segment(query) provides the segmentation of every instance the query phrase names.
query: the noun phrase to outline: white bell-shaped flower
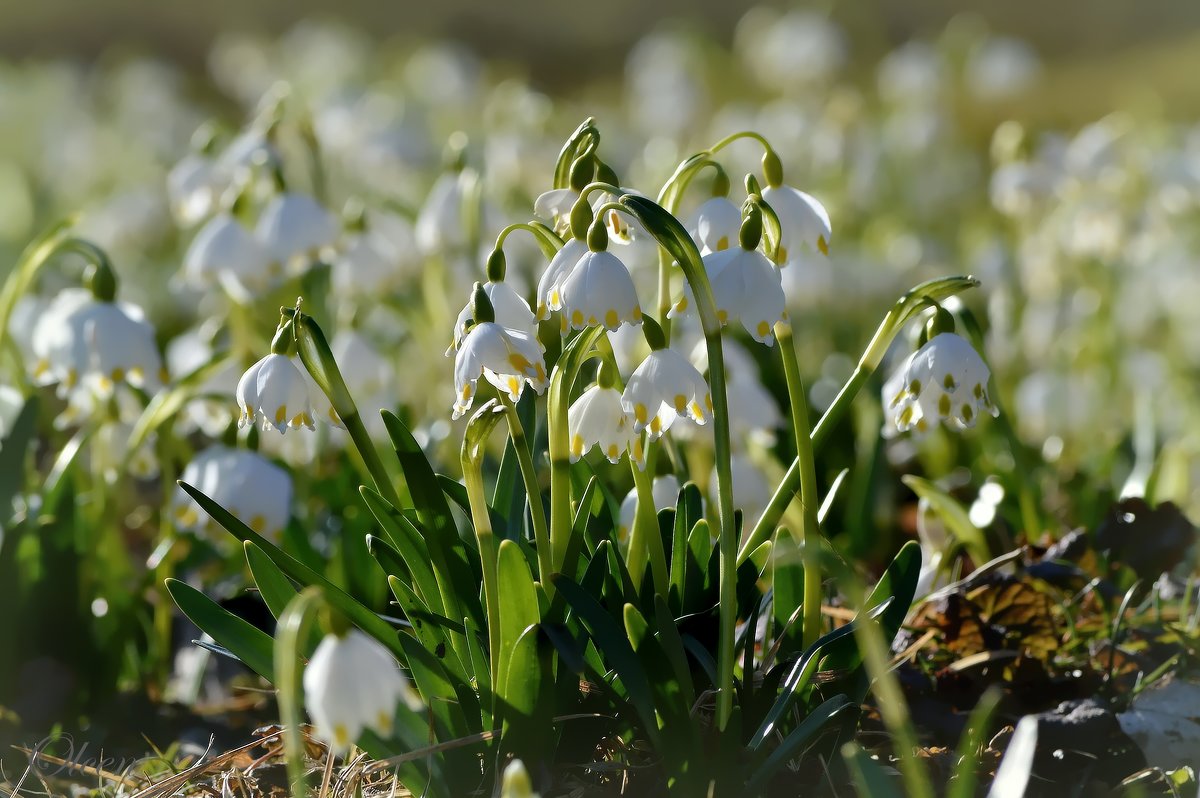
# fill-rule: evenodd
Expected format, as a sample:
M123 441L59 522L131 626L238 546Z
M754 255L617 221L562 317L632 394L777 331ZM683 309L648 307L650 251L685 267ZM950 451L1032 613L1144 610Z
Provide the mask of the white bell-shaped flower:
M991 401L987 387L991 372L974 348L963 338L953 333L943 332L935 336L910 356L884 386L883 403L889 419L896 430L902 432L914 429L922 434L941 422L956 430L973 427L981 411L995 417L999 412Z
M774 345L774 324L786 319L785 307L786 303L780 273L759 250L749 250L738 245L732 248L711 253L703 258L717 308L718 321L723 325L737 319L754 339L767 345ZM685 288L684 295L675 304L668 315L672 318L688 311L693 303L690 288Z
M484 321L474 325L464 338L456 354L454 376L456 396L453 408L453 417L458 418L470 409L476 390L478 377L483 376L499 390L504 392L514 401L518 400L526 383L540 394L548 385L542 349L536 338L518 330L510 330L495 322Z
M212 159L199 153L192 153L185 156L167 174L167 195L173 215L184 227L189 227L208 216L216 206L218 200L228 181L227 177Z
M581 329L600 325L613 332L623 324L637 325L641 323L642 313L633 281L624 263L613 252L605 251L588 251L577 262L561 282L561 308L564 328Z
M343 753L356 741L364 729L372 729L386 739L390 737L397 705L403 700L415 712L421 704L391 653L379 641L357 629L350 629L344 635L330 634L321 641L304 671L303 682L306 708L315 725L317 735L329 745L333 754Z
M255 235L266 254L269 263L292 273L301 273L315 260L321 257L322 250L333 245L339 235L340 225L336 217L310 195L293 192L283 192L272 197L260 215L255 228Z
M786 185L766 187L762 193L763 200L773 209L779 220L782 233L776 263L786 267L792 260L792 255L799 253L806 246L828 256L831 239L831 225L827 211L817 199L802 191Z
M442 255L464 249L468 243L463 218L463 207L470 184L476 180L475 174L468 169L457 172L448 172L439 176L434 183L417 217L415 229L415 239L418 250L425 255Z
M61 396L85 382L101 396L110 395L115 385L125 383L147 391L156 390L162 383L162 364L155 340L154 329L144 318L140 308L127 304L100 301L83 289L69 289L59 294L38 321L32 341L35 360L33 379L39 385L59 384Z
M198 454L183 470L180 479L200 491L247 525L269 539L277 540L289 520L292 494L292 480L287 472L257 453L217 445L209 448ZM215 524L191 498L179 487L172 503L172 517L179 528L191 531L209 531Z
M520 759L514 759L504 770L500 798L540 798L540 794L533 792L532 782L526 768Z
M193 239L184 256L182 274L187 282L196 287L206 288L218 283L225 286L236 298L249 297L262 292L270 286L271 276L269 271L270 259L252 232L229 213L220 213L204 224Z
M537 340L537 321L527 302L506 281L490 282L481 285L493 307L496 322L507 329L519 331ZM446 353L449 354L460 347L473 317L472 303L468 302L460 312L456 320L452 344Z
M714 196L706 201L690 216L685 225L688 232L695 242L702 256L728 249L737 244L742 218L741 208L724 196Z
M623 405L621 392L610 386L606 387L597 384L586 390L570 407L568 413L568 422L571 461L576 462L593 446L598 445L609 461L616 464L624 452L628 451L631 457L640 467L644 467L644 453L640 438L633 434L634 419Z
M538 196L534 202L534 214L549 223L557 232L564 232L569 229L571 211L581 195L572 188L551 189Z
M536 299L537 303L536 318L542 320L549 318L550 312L560 310L562 306L561 293L561 285L563 281L583 256L589 252L586 242L571 237L551 260L547 268L539 280Z
M682 354L671 349L659 349L651 352L632 374L627 383L623 395L623 402L627 411L633 414L637 433L648 429L650 441L656 439L669 430L678 417L685 416L700 424L707 423L712 411L711 395L707 384L701 374Z
M261 420L264 431L273 426L282 434L290 427L314 429L313 389L301 366L285 355L272 352L253 364L242 376L236 388L236 398L239 410L239 427Z

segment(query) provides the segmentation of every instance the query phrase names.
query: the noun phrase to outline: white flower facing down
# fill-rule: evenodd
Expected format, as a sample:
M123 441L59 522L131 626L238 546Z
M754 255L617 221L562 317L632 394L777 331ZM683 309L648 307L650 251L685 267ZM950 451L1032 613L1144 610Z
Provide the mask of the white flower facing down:
M788 265L804 245L828 256L832 233L828 212L818 200L807 193L786 185L774 187L769 186L762 191L763 199L775 212L779 220L782 232L777 261L782 267Z
M59 294L38 320L32 340L32 348L36 359L32 375L36 384L45 385L58 384L62 397L83 383L101 396L109 396L117 384L125 383L147 391L156 390L162 383L162 361L155 342L154 330L137 306L96 300L87 290L69 289Z
M637 325L641 323L642 314L635 286L627 268L617 256L607 251L589 251L580 258L561 281L560 285L563 328L580 329L602 325L612 332L623 324Z
M278 539L289 519L292 494L292 480L287 472L255 452L233 449L218 445L209 448L198 454L184 469L180 477L181 481L193 486L256 531L271 539ZM192 531L206 531L214 524L191 498L179 487L172 502L172 517L179 528Z
M271 269L287 269L293 273L300 273L314 260L320 257L321 250L334 244L339 234L339 220L314 198L306 194L284 192L273 197L262 211L255 228L255 236L266 254Z
M885 384L882 399L890 423L884 434L914 430L921 433L928 431L940 421L956 431L973 427L981 411L996 417L998 410L991 402L987 387L991 373L980 356L966 340L953 333L940 333L910 356Z
M497 323L510 330L516 330L537 340L537 321L527 302L506 282L489 282L482 284L482 288L492 305ZM467 333L473 312L473 304L469 300L458 315L455 324L452 343L446 355L460 348Z
M190 226L198 222L210 213L217 203L220 194L227 182L227 178L209 157L196 153L191 153L179 161L168 173L166 181L168 197L173 214L183 225Z
M707 384L701 374L682 354L670 349L654 350L638 367L627 382L622 399L627 411L633 414L635 423L635 434L648 429L650 441L667 432L678 417L685 416L700 424L706 423L712 412L711 395Z
M603 387L597 384L585 391L569 408L568 417L571 462L577 462L593 445L598 445L609 461L616 464L624 452L629 451L631 457L640 467L644 467L644 453L640 438L633 435L634 419L623 405L621 392L611 387Z
M725 250L738 243L739 232L742 221L742 215L740 207L724 196L716 196L705 201L693 214L684 225L695 242L702 256Z
M774 324L786 319L785 306L786 302L780 274L767 257L757 250L748 250L740 245L704 256L703 261L709 278L720 324L725 325L734 320L740 320L743 326L754 339L766 345L774 345ZM673 318L689 310L692 300L689 287L667 315Z
M562 306L561 293L561 285L563 281L583 256L589 252L587 245L583 240L572 238L566 242L551 260L547 268L539 280L536 299L537 303L536 316L539 320L548 319L551 311L560 310Z
M240 411L239 427L261 420L264 431L273 426L282 434L290 427L314 429L313 390L300 367L285 355L272 353L255 362L241 377L236 388L236 399Z
M573 208L580 196L579 192L569 188L550 190L538 196L534 202L534 212L536 216L550 223L557 232L563 233L569 229L570 215Z
M357 629L351 629L343 636L329 634L321 641L304 671L303 680L306 707L315 725L318 736L326 742L335 754L343 753L356 741L365 728L370 728L385 738L390 737L397 704L403 699L414 712L422 705L390 652L378 641Z
M252 233L229 213L220 213L204 224L193 239L185 254L182 271L184 279L193 286L204 288L220 283L238 299L250 297L266 289L271 282L268 271L269 257Z
M457 419L470 409L476 390L478 377L483 376L499 390L504 392L514 401L518 400L526 382L539 394L547 387L548 381L541 346L536 338L517 330L511 330L495 322L482 322L473 326L462 341L456 355L454 374L456 396L453 408L453 418Z

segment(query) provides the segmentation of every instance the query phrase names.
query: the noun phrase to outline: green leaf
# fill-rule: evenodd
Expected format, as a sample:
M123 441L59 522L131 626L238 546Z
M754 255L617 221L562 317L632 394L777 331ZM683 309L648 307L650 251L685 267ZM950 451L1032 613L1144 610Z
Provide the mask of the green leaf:
M446 612L441 597L441 585L431 565L428 550L423 536L419 530L381 495L370 487L361 486L359 490L368 508L379 523L393 551L403 567L403 573L410 577L412 585L421 596L426 605L433 611L441 613ZM397 562L383 566L388 575L402 575L396 569Z
M884 613L891 605L891 599L861 614L849 623L824 635L813 644L796 663L782 683L779 696L747 747L750 751L757 750L774 731L779 723L787 714L809 684L826 649L846 640L853 646L856 624L873 620Z
M435 572L444 575L439 581L442 587L442 601L448 613L461 602L471 618L480 618L482 610L478 598L479 580L468 562L464 544L460 538L440 483L420 446L410 432L395 414L383 410L382 417L394 447L421 525L426 534L426 543Z
M690 706L695 702L695 691L683 641L680 635L674 619L666 602L661 595L654 595L654 613L655 635L674 673L674 677L682 689L685 702Z
M555 588L562 592L591 637L606 662L612 666L619 679L619 686L614 683L617 694L627 700L640 720L644 732L653 745L658 747L660 740L654 706L653 694L648 677L638 657L616 620L591 596L583 592L577 584L563 575L554 575Z
M452 646L447 629L439 623L441 619L433 614L419 596L401 580L394 576L388 576L388 584L399 606L412 626L413 634L426 650L432 653L449 673L464 681L468 679L467 672Z
M710 581L709 564L714 552L708 520L702 519L695 523L688 536L688 544L685 571L683 614L693 614L706 609L706 597L716 589L715 574Z
M933 483L915 475L905 475L901 480L922 499L928 502L932 510L938 515L958 541L963 545L975 563L986 563L991 557L985 536L981 530L972 523L966 510L948 493Z
M688 482L681 488L677 501L671 545L669 592L668 600L673 613L682 614L687 595L688 551L689 533L703 517L702 497L698 488L693 482Z
M345 615L350 621L388 646L397 657L403 657L396 632L388 623L323 576L281 550L256 532L195 487L181 481L179 486L199 504L202 510L206 512L232 535L243 543L252 542L285 574L301 585L318 585L322 587L327 600Z
M508 675L513 648L526 629L540 621L538 600L529 565L519 546L513 541L505 540L500 542L498 549L497 577L499 598L500 650L498 658L498 672L494 678L495 684L508 686L509 682ZM508 697L497 690L501 703L508 703Z
M167 579L164 584L175 603L186 616L220 645L229 651L256 673L270 681L274 679L273 652L274 641L269 635L241 618L225 610L198 590L183 582L173 579Z
M761 765L756 768L746 787L746 792L751 795L756 795L765 789L776 772L800 754L805 747L811 744L812 739L823 731L829 722L855 707L845 695L835 695L827 700L807 715L804 719L781 743Z
M38 401L36 395L26 400L14 421L8 436L0 444L0 522L7 521L15 498L20 492L24 484L26 456L36 431L36 422L38 411ZM5 527L1 522L0 528Z
M298 593L294 585L272 560L255 543L248 541L243 544L248 567L261 597L275 619L279 619L289 603Z
M856 743L849 742L841 750L859 794L868 798L901 798L901 794L896 785L894 779L890 778L881 765L873 759Z
M501 751L532 763L549 760L555 737L554 725L552 720L554 708L554 648L540 635L540 625L534 624L525 629L512 647L504 694L500 702L503 719L501 735Z

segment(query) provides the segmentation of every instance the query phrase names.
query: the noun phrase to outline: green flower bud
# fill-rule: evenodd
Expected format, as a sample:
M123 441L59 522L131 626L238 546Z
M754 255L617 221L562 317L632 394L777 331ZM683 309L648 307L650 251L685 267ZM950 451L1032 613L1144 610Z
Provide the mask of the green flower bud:
M646 341L652 350L656 351L665 349L667 345L665 334L659 324L650 315L644 315L642 321L642 331Z
M472 297L472 316L476 324L495 321L495 313L491 302L483 288L482 283L476 282L474 285Z
M764 176L768 186L773 187L780 187L783 183L783 169L781 161L776 153L771 149L767 149L762 158L762 164Z
M607 250L609 239L607 229L602 218L597 217L590 226L587 233L587 241L590 252L602 252Z
M486 267L486 273L488 281L494 283L504 282L506 274L506 256L501 248L497 248L488 256Z

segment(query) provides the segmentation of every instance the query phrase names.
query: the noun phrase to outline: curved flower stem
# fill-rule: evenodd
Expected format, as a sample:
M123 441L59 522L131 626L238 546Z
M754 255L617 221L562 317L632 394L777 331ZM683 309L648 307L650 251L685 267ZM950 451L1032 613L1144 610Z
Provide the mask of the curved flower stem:
M802 638L805 651L814 644L821 634L821 607L823 578L821 573L820 554L821 533L816 511L820 502L817 490L815 462L809 422L809 411L805 387L799 372L797 354L791 324L782 321L775 328L780 350L790 402L793 431L797 448L796 461L800 475L800 493L802 509L801 539L804 577Z
M714 433L718 504L720 567L718 597L719 611L718 664L716 711L717 729L724 730L732 717L734 670L736 657L735 632L737 619L736 568L737 543L732 490L729 411L720 324L710 284L699 253L694 242L676 218L653 201L634 195L625 195L622 200L680 265L694 295L708 354Z
M773 151L767 139L757 132L749 130L743 130L727 135L715 143L709 148L708 152L715 153L738 140L750 138L758 142L768 151Z
M548 527L535 467L527 438L515 406L507 394L502 391L498 395L503 406L518 464L526 490L534 534L541 581L549 597L553 597L553 586L550 578L553 572L553 560Z
M552 229L538 221L512 223L502 229L495 239L494 249L498 250L502 248L505 241L510 234L519 230L525 231L531 234L546 257L552 257L554 253L563 246L564 242Z
M813 452L818 452L834 428L847 411L860 390L878 366L892 341L910 318L928 305L928 301L938 301L978 285L978 280L969 276L937 278L918 285L901 296L885 316L862 355L853 373L813 429L810 439ZM792 462L762 515L749 535L745 536L737 557L738 564L744 562L755 548L768 539L779 522L792 498L801 487L801 467L798 459Z

